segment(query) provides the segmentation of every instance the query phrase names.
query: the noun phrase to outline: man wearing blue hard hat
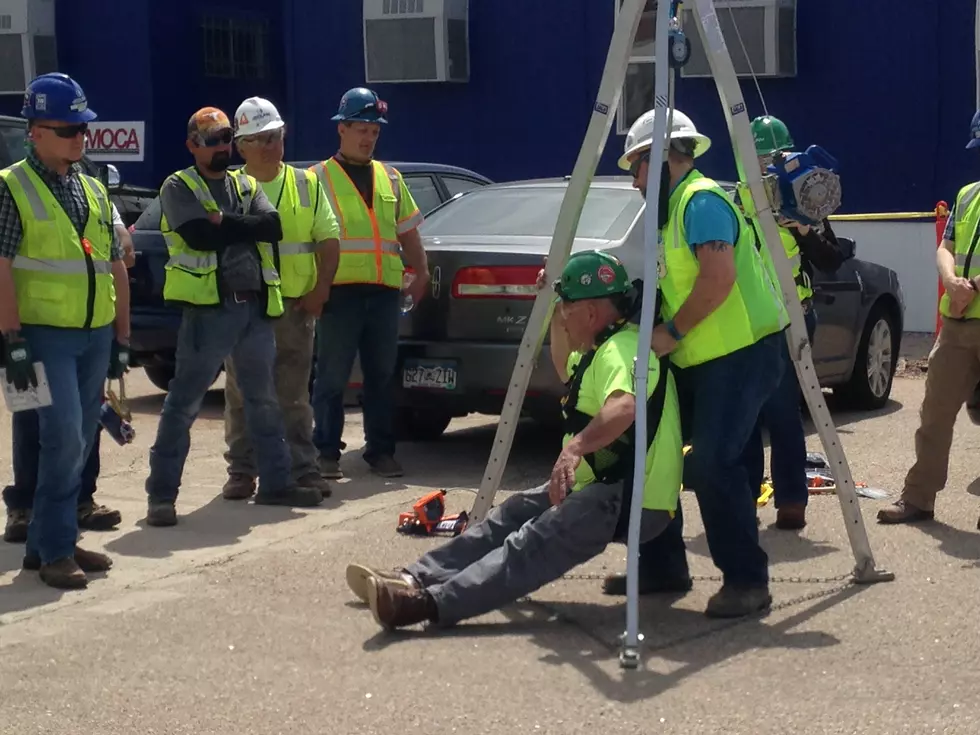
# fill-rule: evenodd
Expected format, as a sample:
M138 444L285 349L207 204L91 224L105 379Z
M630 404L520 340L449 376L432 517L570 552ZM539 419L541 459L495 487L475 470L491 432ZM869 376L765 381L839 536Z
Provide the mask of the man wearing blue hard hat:
M340 145L337 154L313 167L340 223L340 258L328 301L319 320L317 365L313 396L315 423L314 440L319 452L320 471L326 479L343 477L340 465L344 419L343 398L355 357L359 354L363 377L365 448L363 457L373 472L384 477L402 476L402 468L394 458L394 375L396 367L401 292L407 263L415 279L405 287L415 304L422 298L429 280L427 258L417 229L424 219L398 170L373 158L381 126L387 123L387 105L371 89L353 88L342 96L337 114L330 119L337 123Z
M915 434L916 461L907 473L900 498L893 504L878 511L877 520L884 524L900 524L932 520L937 496L947 483L950 450L956 418L980 381L980 300L976 297L980 284L980 257L976 251L978 229L980 225L980 180L964 185L956 195L936 257L937 268L945 290L939 304L942 326L929 359L924 398L920 412L920 424ZM967 149L980 148L980 110L972 118Z
M39 571L42 581L55 588L80 588L87 585L86 572L106 571L112 564L107 556L76 547L78 532L77 505L82 469L93 444L98 424L104 380L121 377L129 361L129 291L123 249L113 228L111 202L100 181L82 173L78 165L83 155L85 130L95 116L80 85L65 74L53 73L36 77L26 89L22 114L28 121L28 156L0 172L0 330L3 334L5 381L20 393L45 382L51 394L51 404L37 408L40 442L38 478L23 567Z

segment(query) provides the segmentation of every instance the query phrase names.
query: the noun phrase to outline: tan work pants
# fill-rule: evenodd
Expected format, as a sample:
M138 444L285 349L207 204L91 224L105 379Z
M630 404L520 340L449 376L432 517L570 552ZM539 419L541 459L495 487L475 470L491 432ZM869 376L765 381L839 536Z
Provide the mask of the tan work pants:
M313 413L310 403L309 386L313 358L315 320L305 312L295 308L295 300L287 300L285 313L275 321L276 356L275 369L276 388L292 459L292 475L295 480L317 471L317 451L312 441ZM230 358L225 361L226 378L225 397L225 436L228 449L224 454L228 467L228 473L241 473L255 478L257 474L254 453L246 428L243 398L236 380L233 362Z
M906 477L901 499L922 510L933 510L936 496L947 482L949 458L954 426L958 414L980 380L980 320L957 321L943 318L943 324L937 341L929 357L924 399L920 411L920 425L915 435L916 460Z

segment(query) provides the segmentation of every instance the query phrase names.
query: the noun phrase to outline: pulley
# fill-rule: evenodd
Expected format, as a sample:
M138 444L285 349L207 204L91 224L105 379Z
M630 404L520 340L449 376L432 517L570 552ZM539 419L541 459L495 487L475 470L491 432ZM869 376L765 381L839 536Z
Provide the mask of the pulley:
M688 61L691 55L691 43L680 27L678 19L675 15L671 19L668 30L669 64L671 68L678 69L684 66Z

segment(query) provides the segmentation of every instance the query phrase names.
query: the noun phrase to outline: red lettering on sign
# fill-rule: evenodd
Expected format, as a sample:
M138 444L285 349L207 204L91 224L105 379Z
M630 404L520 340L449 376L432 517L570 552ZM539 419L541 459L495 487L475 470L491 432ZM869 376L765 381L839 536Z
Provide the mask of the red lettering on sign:
M86 144L88 148L103 151L115 150L124 151L138 151L140 146L138 137L135 128L108 128L94 129L90 128L86 133Z

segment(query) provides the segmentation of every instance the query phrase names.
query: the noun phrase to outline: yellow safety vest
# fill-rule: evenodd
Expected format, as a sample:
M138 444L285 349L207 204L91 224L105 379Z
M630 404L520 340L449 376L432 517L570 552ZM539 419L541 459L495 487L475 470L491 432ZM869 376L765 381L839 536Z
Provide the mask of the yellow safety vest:
M683 337L671 355L672 362L682 368L699 364L733 353L785 328L789 320L780 292L771 279L756 244L753 228L748 227L741 213L718 184L693 169L670 195L667 222L662 232L664 250L660 276L660 285L663 296L662 316L666 320L672 319L692 291L699 269L699 264L688 242L684 222L684 212L692 196L699 191L715 191L732 209L740 227L735 249L736 281L729 295L719 307Z
M201 251L191 248L176 231L169 228L166 216L162 211L161 230L167 245L170 257L165 266L166 271L163 295L166 302L195 306L215 306L221 303L219 283L219 260L216 252ZM284 310L280 279L269 252L260 247L259 252L267 315L271 317L281 316ZM192 167L173 174L192 191L206 213L219 212L220 208L197 170ZM230 174L240 199L243 211L247 211L257 188L256 180L239 170Z
M793 277L796 287L798 297L801 302L813 296L810 278L802 268L801 256L797 241L789 229L777 224L781 242L790 264ZM777 273L769 251L764 245L764 236L756 219L750 220L752 224L765 268L774 285L778 286L779 282Z
M978 228L980 224L980 182L964 186L959 192L955 201L954 246L955 275L972 280L980 274L980 256L977 252ZM940 302L940 313L946 318L971 319L980 319L980 296L974 298L961 317L951 317L949 296L944 292Z
M11 193L21 220L23 235L19 252L11 263L20 319L21 323L66 328L98 328L114 322L116 296L112 272L111 252L113 237L111 206L107 192L97 179L78 173L88 204L88 217L81 236L50 189L27 161L23 160L1 171L0 175Z
M298 298L308 293L314 288L317 278L316 243L312 235L316 213L319 206L317 177L310 171L298 169L289 165L285 165L282 190L278 201L274 203L280 215L283 234L282 241L277 243L258 243L265 257L272 261L275 269L280 274L282 297L287 298ZM303 180L302 186L297 182L298 177Z
M394 169L378 161L372 161L374 173L374 194L372 208L368 208L356 187L342 167L333 157L313 167L322 184L338 221L340 232L340 261L333 284L379 284L399 290L402 285L404 266L397 234L397 216L400 203L400 174Z

